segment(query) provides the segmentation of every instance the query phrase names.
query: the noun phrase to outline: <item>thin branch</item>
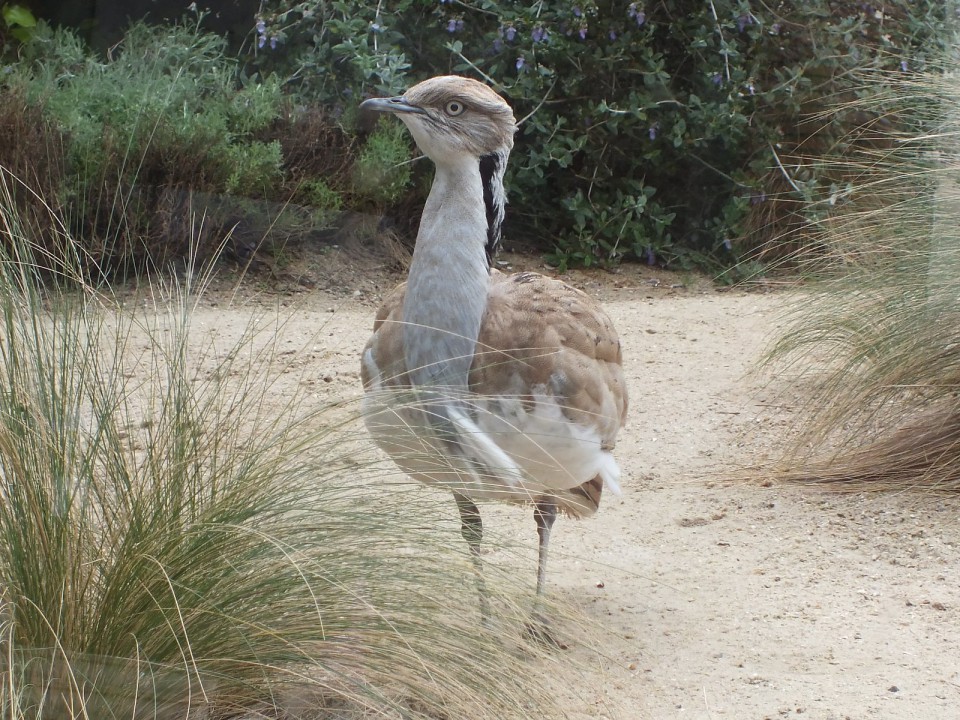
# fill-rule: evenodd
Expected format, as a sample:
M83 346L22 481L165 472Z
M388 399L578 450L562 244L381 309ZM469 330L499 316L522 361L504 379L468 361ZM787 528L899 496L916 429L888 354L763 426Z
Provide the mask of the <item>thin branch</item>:
M696 154L690 153L689 156L694 160L698 162L708 169L739 187L746 189L753 189L750 185L744 183L737 180L729 174L722 171L707 162Z
M768 146L776 162L784 177L794 190L802 196L804 195L803 190L797 185L784 166L781 161L772 143L768 143Z
M527 120L539 111L545 103L556 85L557 79L555 78L546 93L534 109L517 122L517 126L519 127L524 124Z
M722 46L726 46L726 41L724 37L718 14L715 7L713 0L710 0L710 5L713 16L717 26L718 33L720 37ZM727 52L722 52L725 65L725 69L727 81L731 81L731 75L729 63L729 58Z
M483 71L480 68L467 58L459 51L454 51L456 55L487 81L491 85L498 88L504 88L504 86L499 83ZM452 47L448 46L451 49L452 51Z

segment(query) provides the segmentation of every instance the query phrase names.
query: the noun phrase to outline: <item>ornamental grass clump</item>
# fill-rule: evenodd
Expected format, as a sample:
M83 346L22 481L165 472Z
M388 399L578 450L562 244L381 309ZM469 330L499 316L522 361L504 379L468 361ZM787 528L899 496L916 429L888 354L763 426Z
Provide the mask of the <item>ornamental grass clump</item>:
M780 468L782 477L848 490L916 488L955 491L960 488L960 354L956 336L960 320L960 160L960 84L955 70L917 74L883 73L865 79L876 101L868 110L876 119L891 118L905 131L893 136L879 122L858 130L873 137L872 148L834 162L851 181L843 199L821 223L822 258L811 269L816 280L803 293L768 359L781 375L798 381L793 387L805 401L802 414L804 424Z
M487 577L504 619L517 627L500 635L481 629L469 561L454 527L427 495L411 501L410 488L382 482L382 469L366 456L352 406L317 408L277 385L286 368L278 351L284 320L261 315L235 341L197 334L192 317L204 279L162 286L127 303L81 283L85 273L63 263L56 282L39 283L35 248L13 208L9 174L0 175L0 230L7 250L0 260L0 701L4 718L58 718L306 717L502 718L563 717L565 711L550 699L549 669L532 646L518 652L520 619L510 586L491 566Z

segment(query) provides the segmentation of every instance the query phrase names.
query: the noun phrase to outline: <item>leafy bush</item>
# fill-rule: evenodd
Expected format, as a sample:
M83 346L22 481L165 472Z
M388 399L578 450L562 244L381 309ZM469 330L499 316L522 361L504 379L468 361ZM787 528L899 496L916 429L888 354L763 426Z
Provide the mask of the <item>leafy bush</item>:
M223 159L230 168L224 187L225 192L232 195L257 196L268 195L282 176L282 157L280 144L276 141L266 143L253 141L243 146L234 145L227 147Z
M236 61L227 58L224 39L183 26L151 27L140 23L131 27L122 44L106 62L93 58L71 32L40 27L22 49L22 60L8 67L1 92L11 105L0 124L15 124L14 114L28 110L39 122L39 135L21 134L12 145L1 149L0 163L15 171L57 209L74 238L80 238L93 273L114 274L186 257L190 251L209 257L234 222L231 217L216 217L218 205L206 201L223 194L284 200L293 192L284 188L282 144L275 138L264 138L280 120L283 103L279 81L270 79L238 89ZM209 242L204 248L191 247L188 213L201 217L208 212ZM59 169L36 187L30 166L40 158Z
M92 260L109 271L185 255L183 216L205 212L212 238L237 226L236 217L221 217L201 199L232 193L275 203L300 202L318 182L329 191L315 196L330 203L315 213L316 220L332 224L339 209L397 215L402 232L411 231L425 192L428 164L406 165L410 144L397 127L358 134L357 107L364 96L396 94L423 77L453 71L486 79L505 95L523 121L509 173L508 238L549 253L559 265L613 263L625 258L674 266L734 266L747 253L766 261L810 248L805 230L846 197L850 179L814 161L837 146L870 144L871 132L849 132L886 119L857 107L874 91L854 80L857 68L884 69L910 76L946 43L948 9L942 3L897 1L879 8L856 2L819 2L772 7L736 0L672 4L553 0L532 4L406 0L390 4L268 0L254 19L240 64L227 57L224 40L187 26L135 27L106 61L94 58L69 33L37 27L3 78L0 126L17 126L11 107L41 108L44 132L0 153L0 164L31 172L34 159L60 187L42 196L57 205ZM247 246L275 246L273 239L261 238Z
M947 9L943 3L901 1L877 7L857 2L821 2L770 6L740 0L676 3L621 3L573 0L520 3L400 1L387 7L347 2L310 2L268 3L258 21L252 68L284 74L294 91L348 111L360 94L392 94L428 75L453 71L487 79L508 98L523 122L509 176L511 236L553 251L559 264L613 262L625 257L679 265L735 262L741 249L760 246L806 223L805 204L829 194L836 180L808 162L861 121L855 110L823 116L837 95L858 92L849 75L855 67L879 67L911 73L945 42Z
M358 157L354 171L354 190L359 201L368 200L381 205L397 203L410 180L411 173L408 161L410 150L409 136L404 126L396 122L381 121L374 132L369 135Z
M415 2L404 0L387 6L341 0L322 2L315 0L293 3L275 0L262 3L256 22L253 42L247 58L251 68L265 78L279 74L300 100L331 107L336 114L352 114L364 94L392 95L401 92L408 85L410 64L402 47L407 38L403 29L416 20Z
M4 3L0 8L0 18L3 22L0 28L0 50L5 49L7 35L20 42L24 42L30 39L34 30L38 24L36 18L28 8L15 3Z

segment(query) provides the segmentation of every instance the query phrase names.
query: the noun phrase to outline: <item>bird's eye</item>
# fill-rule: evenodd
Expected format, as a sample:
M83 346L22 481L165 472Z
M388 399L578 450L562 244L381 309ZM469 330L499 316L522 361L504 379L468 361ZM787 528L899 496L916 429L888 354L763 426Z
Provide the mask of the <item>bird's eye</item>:
M445 112L451 116L457 116L463 113L466 108L465 104L459 101L451 101L446 104L445 108Z

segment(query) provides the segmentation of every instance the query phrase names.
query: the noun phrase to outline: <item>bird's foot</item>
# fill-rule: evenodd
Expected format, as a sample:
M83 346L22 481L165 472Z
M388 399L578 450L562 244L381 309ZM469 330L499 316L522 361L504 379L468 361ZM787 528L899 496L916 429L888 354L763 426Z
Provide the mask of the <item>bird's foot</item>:
M538 614L524 625L523 637L528 641L549 649L557 649L564 650L568 649L568 645L557 639L550 629L548 622Z

